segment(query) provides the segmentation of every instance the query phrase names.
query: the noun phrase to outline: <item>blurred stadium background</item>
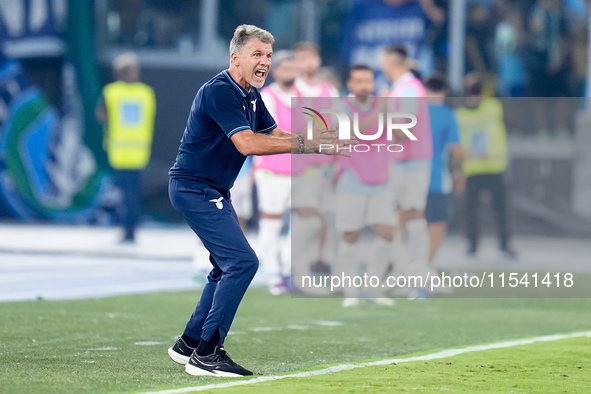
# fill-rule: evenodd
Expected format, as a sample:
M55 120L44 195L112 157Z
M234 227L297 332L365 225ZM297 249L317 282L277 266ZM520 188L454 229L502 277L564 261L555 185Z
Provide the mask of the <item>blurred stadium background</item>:
M446 74L456 96L462 96L462 76L474 69L487 75L487 95L534 97L525 108L512 108L510 99L505 102L511 160L509 174L510 194L517 231L588 235L591 231L591 169L589 121L584 115L588 64L588 14L584 0L456 0L369 0L365 1L343 0L256 0L245 2L234 0L99 0L83 2L60 0L18 0L0 3L1 45L3 56L0 149L0 214L1 220L112 224L115 199L102 144L102 130L92 113L102 86L111 81L110 63L117 54L133 49L139 56L144 81L155 88L158 106L152 160L144 176L144 200L148 221L167 222L180 220L170 206L166 192L167 172L174 160L191 101L200 85L228 64L227 46L234 29L239 23L251 23L266 28L276 36L276 49L289 48L297 41L312 41L320 47L325 74L345 93L343 79L348 66L361 60L371 63L379 76L377 54L385 43L404 43L425 77L438 70ZM44 122L34 122L23 112L22 125L9 122L10 116L40 98ZM547 119L542 121L532 107L545 105ZM544 52L552 71L539 62ZM460 229L461 218L457 218L451 229Z

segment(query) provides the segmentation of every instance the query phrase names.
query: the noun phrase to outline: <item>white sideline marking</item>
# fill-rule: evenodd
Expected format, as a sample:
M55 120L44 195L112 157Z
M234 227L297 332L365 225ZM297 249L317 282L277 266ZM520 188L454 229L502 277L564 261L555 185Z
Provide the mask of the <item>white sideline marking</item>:
M322 326L335 327L344 325L343 324L343 323L339 321L331 321L319 320L314 322L316 324Z
M164 342L156 341L139 341L134 343L135 345L144 346L153 346L157 345L164 344Z
M591 331L585 331L566 334L559 334L535 337L495 343L484 345L478 345L444 350L434 353L405 358L394 358L355 364L343 364L325 368L318 370L282 375L264 376L248 380L244 380L190 387L183 388L141 393L139 394L178 394L209 390L213 389L247 385L290 378L303 378L310 377L371 366L377 366L417 361L427 361L445 358L467 353L476 352L494 349L506 348L543 342L549 342L580 337L591 337Z
M250 331L257 332L268 332L274 330L274 328L265 326L261 326L263 327L256 327L250 328Z
M300 330L306 330L310 327L307 325L301 325L293 324L292 325L288 325L285 327L289 329Z

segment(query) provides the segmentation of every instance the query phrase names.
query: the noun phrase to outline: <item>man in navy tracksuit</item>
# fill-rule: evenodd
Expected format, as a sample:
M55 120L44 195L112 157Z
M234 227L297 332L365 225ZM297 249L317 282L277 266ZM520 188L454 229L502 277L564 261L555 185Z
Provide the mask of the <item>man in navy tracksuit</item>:
M184 333L167 352L174 361L186 365L185 370L192 375L225 376L244 376L253 374L231 360L222 346L243 296L258 268L258 260L242 231L232 205L229 192L247 155L317 152L320 143L336 143L334 136L324 133L305 141L302 136L280 130L266 108L257 89L263 86L271 65L273 36L266 31L251 25L241 25L236 30L230 45L231 61L229 69L223 71L201 87L194 100L176 161L170 171L169 196L173 206L179 211L210 253L210 261L213 266L196 308L186 326Z

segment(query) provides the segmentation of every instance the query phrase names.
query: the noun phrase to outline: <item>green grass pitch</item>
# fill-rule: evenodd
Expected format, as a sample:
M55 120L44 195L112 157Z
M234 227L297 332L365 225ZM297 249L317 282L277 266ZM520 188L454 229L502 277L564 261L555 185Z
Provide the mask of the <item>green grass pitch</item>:
M396 306L389 309L366 303L355 309L341 309L340 299L297 299L269 296L263 288L248 290L226 343L226 348L237 362L261 375L286 373L298 370L309 370L340 363L395 357L421 352L551 334L591 329L591 299L436 299L421 301L397 300ZM199 296L197 292L150 294L86 300L21 302L0 304L0 393L123 393L177 388L229 381L225 379L191 377L167 357L166 350L180 333ZM453 391L462 392L486 391L493 392L589 392L591 339L576 339L459 355L454 358L381 367L370 367L310 378L299 378L220 390L224 392L386 392L394 390L417 392Z
M300 393L346 393L439 392L472 393L476 392L501 393L587 393L591 385L591 361L589 357L591 350L591 338L577 338L555 342L527 345L506 349L498 349L460 355L440 360L420 361L375 367L367 367L325 375L303 378L292 378L224 389L214 389L221 394Z

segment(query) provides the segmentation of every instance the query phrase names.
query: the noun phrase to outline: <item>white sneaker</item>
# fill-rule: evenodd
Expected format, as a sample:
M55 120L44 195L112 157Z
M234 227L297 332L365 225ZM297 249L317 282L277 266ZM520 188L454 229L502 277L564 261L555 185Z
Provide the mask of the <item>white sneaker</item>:
M413 289L409 295L408 298L410 300L425 300L430 298L430 296L427 290L422 288L417 288L419 289Z
M359 299L357 298L344 298L342 304L342 306L346 308L349 307L355 307L359 305Z
M269 293L272 295L277 296L290 293L289 292L289 289L283 284L275 284L277 285L270 286L269 289Z
M387 307L391 307L395 305L395 300L390 298L373 298L372 301L377 305Z

